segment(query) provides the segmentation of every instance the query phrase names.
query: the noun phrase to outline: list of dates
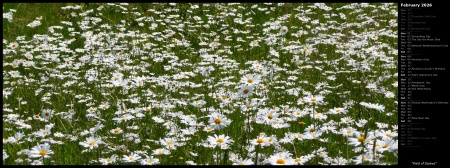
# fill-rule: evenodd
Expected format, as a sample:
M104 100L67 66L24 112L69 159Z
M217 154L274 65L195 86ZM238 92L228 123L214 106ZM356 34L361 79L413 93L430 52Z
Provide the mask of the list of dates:
M437 3L399 3L399 136L399 148L407 154L413 152L419 152L421 157L410 156L406 156L410 165L439 165L438 157L426 156L435 153L443 134L437 131L443 129L441 124L445 124L444 113L448 113L448 105L449 101L447 93L448 89L445 81L449 79L447 58L449 54L447 30L441 26L446 18L445 12L438 10Z

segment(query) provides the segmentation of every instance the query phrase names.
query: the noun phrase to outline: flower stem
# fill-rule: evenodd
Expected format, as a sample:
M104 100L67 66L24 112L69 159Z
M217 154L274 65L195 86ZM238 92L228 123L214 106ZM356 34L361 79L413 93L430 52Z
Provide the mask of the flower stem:
M260 145L256 145L255 153L256 151L255 158L255 165L258 165L258 158L259 160L258 156Z

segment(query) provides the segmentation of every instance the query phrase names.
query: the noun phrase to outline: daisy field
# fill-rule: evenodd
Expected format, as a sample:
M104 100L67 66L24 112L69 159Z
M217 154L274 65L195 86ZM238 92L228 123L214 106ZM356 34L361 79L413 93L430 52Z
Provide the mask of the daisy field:
M8 3L3 6L3 165L394 165L398 164L397 63L398 12L396 3L68 3L46 4Z

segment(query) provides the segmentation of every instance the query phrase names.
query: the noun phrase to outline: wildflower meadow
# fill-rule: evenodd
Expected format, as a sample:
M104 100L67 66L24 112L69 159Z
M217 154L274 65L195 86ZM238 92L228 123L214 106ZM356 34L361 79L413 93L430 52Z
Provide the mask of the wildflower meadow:
M3 165L394 165L398 164L397 75L398 46L397 3L54 3L3 3Z

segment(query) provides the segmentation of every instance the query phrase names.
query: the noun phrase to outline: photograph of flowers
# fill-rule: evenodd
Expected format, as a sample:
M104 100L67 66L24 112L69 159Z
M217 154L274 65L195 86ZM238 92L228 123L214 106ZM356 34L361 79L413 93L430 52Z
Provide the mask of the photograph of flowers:
M398 3L3 3L3 165L398 165L397 67L398 53Z

